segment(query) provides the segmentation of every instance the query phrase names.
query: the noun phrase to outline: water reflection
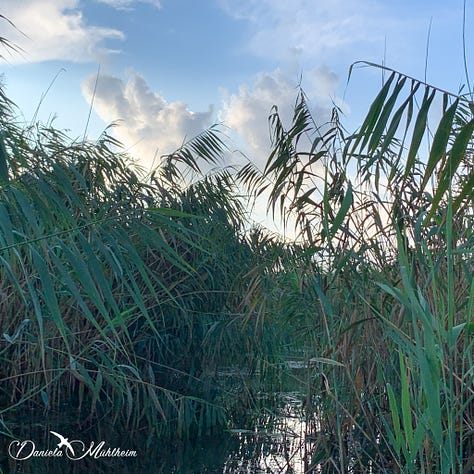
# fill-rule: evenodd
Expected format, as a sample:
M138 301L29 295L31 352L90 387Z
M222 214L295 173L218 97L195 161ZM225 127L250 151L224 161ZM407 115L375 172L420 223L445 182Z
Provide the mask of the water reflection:
M312 443L308 441L308 424L302 411L302 403L298 394L282 394L283 405L279 406L276 413L270 413L261 420L254 433L240 433L239 438L239 452L230 453L223 472L235 473L274 473L303 474L308 472L310 467L310 454L312 450Z
M301 398L295 393L280 394L280 400L272 410L267 409L255 422L251 430L236 428L227 433L211 437L203 437L193 441L166 443L139 438L144 435L129 433L120 435L107 430L101 433L77 433L69 439L80 438L87 444L93 440L103 439L111 446L119 446L123 449L135 449L135 444L142 445L142 449L137 449L137 458L114 459L110 458L97 459L87 457L79 461L73 461L64 456L60 458L40 458L17 461L8 456L8 445L12 440L2 436L0 464L3 473L53 474L60 473L118 473L196 474L202 473L223 474L254 474L269 473L302 474L319 471L311 467L311 453L313 445L308 436L308 424L303 412ZM25 436L38 441L37 446L54 448L58 442L49 432L49 428L61 432L58 427L31 426ZM70 435L65 428L64 434Z
M253 430L235 429L226 435L215 438L201 438L195 443L185 443L173 452L165 449L161 458L160 473L193 474L201 473L224 474L259 474L263 473L302 474L315 473L320 472L315 468L311 468L311 455L313 444L309 439L308 424L303 414L301 398L297 393L281 394L281 403L272 411L268 411L257 420Z

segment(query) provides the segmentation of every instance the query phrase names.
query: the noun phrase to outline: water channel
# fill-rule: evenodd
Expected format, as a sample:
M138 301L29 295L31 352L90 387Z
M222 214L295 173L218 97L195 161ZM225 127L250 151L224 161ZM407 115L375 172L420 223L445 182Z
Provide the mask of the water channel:
M202 437L192 441L167 443L153 442L141 452L137 449L137 456L118 459L94 459L90 456L80 460L70 460L65 456L37 457L33 456L28 459L15 461L7 454L12 440L3 440L2 447L1 467L4 473L78 473L143 473L182 474L207 473L211 474L238 473L246 474L271 473L301 474L319 471L310 469L312 446L311 439L308 433L308 425L303 412L301 394L288 392L279 394L280 402L274 411L265 412L261 415L252 429L232 429L218 436ZM35 441L37 451L44 450L49 438L49 449L53 449L57 440L38 425L29 435L39 441ZM21 454L28 455L30 448L26 445ZM125 438L121 438L120 447L125 449ZM114 440L110 438L109 444L113 446ZM13 445L12 451L17 448Z

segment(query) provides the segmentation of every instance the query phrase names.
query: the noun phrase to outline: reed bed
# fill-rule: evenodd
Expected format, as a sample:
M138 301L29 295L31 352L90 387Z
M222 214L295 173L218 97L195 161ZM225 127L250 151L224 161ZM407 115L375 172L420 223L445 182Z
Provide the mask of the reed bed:
M107 130L97 142L75 141L49 125L22 126L16 122L14 105L0 93L0 312L1 316L0 421L3 435L14 437L26 415L43 423L67 409L69 423L79 427L111 424L119 429L174 440L209 434L241 424L242 416L261 408L259 394L279 392L288 358L301 362L305 368L303 405L313 448L307 472L385 472L468 473L474 464L473 261L473 114L471 101L383 67L388 76L358 132L349 135L344 129L337 108L330 122L318 127L303 90L297 97L292 123L284 125L275 107L269 118L273 144L263 173L250 164L235 172L222 168L212 174L201 173L201 163L219 164L227 143L218 128L211 128L162 159L157 169L147 175L123 152ZM298 236L292 243L248 224L245 206L264 191L269 193L269 212L280 215L285 225L294 225ZM223 382L222 371L237 370L232 383Z
M262 174L250 164L239 173L242 181L256 196L265 189L270 193L269 208L287 223L294 222L302 257L306 262L295 276L299 297L286 286L284 303L287 327L297 341L305 341L308 375L306 408L313 420L317 442L313 462L316 472L470 472L474 462L472 435L474 426L473 331L473 181L472 154L474 123L472 104L467 97L451 94L383 66L363 64L384 70L388 77L368 111L360 130L349 135L341 125L339 109L335 108L331 122L318 127L303 90L297 99L291 124L283 124L276 107L269 118L274 146ZM428 142L427 153L421 145Z
M217 368L236 365L252 369L260 358L261 346L256 346L254 330L242 329L243 313L241 306L247 289L239 282L258 264L258 236L248 237L243 233L243 212L240 200L234 197L231 176L205 177L185 186L180 169L195 160L194 171L199 171L198 157L214 163L225 148L217 130L208 130L162 160L161 167L148 176L120 151L120 146L107 132L95 143L73 141L56 129L42 124L24 128L15 123L15 107L2 94L0 130L0 258L1 368L0 411L3 435L18 436L19 427L28 425L33 418L45 422L66 410L65 423L83 427L108 422L120 430L147 432L152 436L181 438L210 433L227 425L229 411L233 410L235 389L231 392L217 379Z

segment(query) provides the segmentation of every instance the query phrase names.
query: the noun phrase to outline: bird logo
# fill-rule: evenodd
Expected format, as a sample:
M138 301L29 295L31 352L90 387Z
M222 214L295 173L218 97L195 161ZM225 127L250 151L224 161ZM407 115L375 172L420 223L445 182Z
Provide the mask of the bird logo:
M51 431L49 432L59 438L60 442L58 443L57 447L60 448L63 446L65 446L67 450L68 450L73 454L71 455L75 456L75 454L72 446L68 439L63 436L60 434L54 431Z

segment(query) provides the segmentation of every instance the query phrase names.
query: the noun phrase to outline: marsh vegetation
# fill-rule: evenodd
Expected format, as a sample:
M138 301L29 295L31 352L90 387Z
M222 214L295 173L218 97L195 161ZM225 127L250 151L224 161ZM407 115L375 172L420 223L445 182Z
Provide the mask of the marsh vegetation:
M209 175L200 171L204 162L217 166L226 150L226 139L219 128L210 128L167 157L148 175L125 154L107 130L95 143L75 141L49 125L37 124L26 127L17 123L15 107L2 92L0 99L0 381L0 424L4 439L27 438L35 426L54 430L62 422L74 433L88 433L97 428L105 437L109 426L126 436L131 449L134 439L148 453L159 440L177 446L188 440L226 432L243 433L274 406L293 379L305 425L306 472L385 472L468 473L474 463L474 345L473 104L467 97L450 94L394 71L385 70L387 76L357 133L346 133L335 108L330 123L318 125L302 90L297 98L292 122L284 125L275 107L269 117L273 146L263 173L250 164L238 170L220 168ZM268 211L297 229L293 242L248 224L247 208L262 193L269 195ZM12 460L2 459L5 472ZM280 472L289 472L289 461Z

